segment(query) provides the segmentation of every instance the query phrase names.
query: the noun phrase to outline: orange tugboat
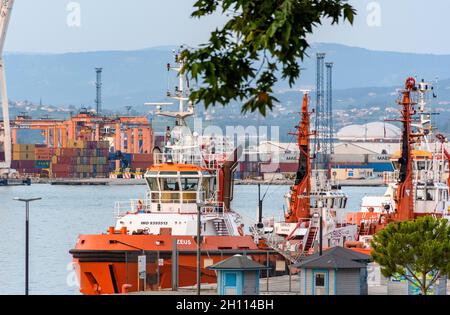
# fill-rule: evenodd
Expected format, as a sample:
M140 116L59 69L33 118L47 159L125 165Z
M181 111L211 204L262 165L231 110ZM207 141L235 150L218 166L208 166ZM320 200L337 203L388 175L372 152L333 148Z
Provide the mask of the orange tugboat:
M231 203L233 196L233 177L238 159L238 151L229 149L222 142L210 138L204 139L189 130L186 123L186 118L194 114L193 104L187 102L187 88L184 77L180 75L180 84L176 91L175 97L179 102L179 110L175 112L162 112L158 106L157 114L176 119L176 124L167 140L167 144L163 152L154 152L154 164L145 174L148 190L144 199L116 203L116 227L110 227L107 234L79 235L75 248L71 250L80 285L80 292L84 294L112 294L127 291L157 290L163 288L191 286L196 285L197 267L197 247L200 242L201 253L200 262L202 283L216 283L215 272L205 268L235 254L244 254L259 262L273 267L283 257L249 235L245 235L240 215L232 210ZM197 228L200 222L201 238L197 240ZM179 71L182 65L180 60L176 60L179 66L171 69Z
M331 182L328 170L312 170L311 161L310 138L314 133L310 132L310 113L308 109L309 99L308 91L304 91L301 120L297 127L297 143L300 151L298 168L295 181L289 192L285 195L287 207L284 217L278 221L274 219L265 219L263 231L259 230L259 236L275 250L279 252L285 259L292 263L298 262L321 248L328 248L336 246L344 246L346 241L357 241L357 226L353 224L348 224L343 221L347 200L347 196L336 183Z
M392 158L396 170L393 176L385 176L388 186L384 196L368 196L363 198L360 212L347 214L347 223L358 224L358 242L348 242L348 246L361 248L363 250L370 251L370 242L375 234L391 222L413 220L421 216L449 217L450 204L449 193L449 181L445 174L450 156L444 146L446 139L441 135L436 135L439 141L433 141L433 129L431 125L431 114L426 107L427 94L434 94L432 85L423 81L417 84L413 77L406 79L405 88L401 93L398 103L401 107L401 121L403 128L400 152L394 154Z

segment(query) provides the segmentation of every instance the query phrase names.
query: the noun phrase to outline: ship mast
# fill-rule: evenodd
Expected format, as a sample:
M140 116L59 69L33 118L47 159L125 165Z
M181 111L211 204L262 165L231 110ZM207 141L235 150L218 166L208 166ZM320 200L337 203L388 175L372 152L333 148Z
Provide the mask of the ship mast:
M310 124L308 106L309 96L308 91L304 91L301 116L301 122L297 127L298 145L300 153L299 156L299 163L294 186L291 189L291 195L288 212L286 215L286 223L296 223L303 219L310 218L310 202L311 184L310 180L311 176L310 140Z
M403 94L402 99L398 104L402 106L402 116L401 120L403 124L402 140L401 145L401 156L399 160L400 168L399 179L396 197L397 211L395 217L396 221L406 221L414 218L414 200L413 187L412 150L411 143L412 145L411 128L411 117L414 112L414 104L410 93L417 90L414 78L411 77L406 80L405 89L402 93Z
M146 105L158 105L157 109L156 114L160 116L175 118L176 122L176 126L187 126L186 118L194 115L194 107L191 101L189 101L189 85L186 76L181 73L184 66L184 60L181 59L178 52L175 56L176 67L171 65L172 64L167 64L167 69L168 71L172 70L178 73L179 82L179 86L175 88L175 92L174 96L170 91L167 92L167 96L178 101L178 111L161 111L161 105L173 105L170 103L146 103ZM185 110L186 106L187 102L187 110Z
M3 140L5 152L5 161L0 163L0 173L5 172L8 176L11 172L11 131L9 115L9 106L8 102L7 89L4 65L3 54L6 37L9 24L12 13L14 2L16 0L5 0L1 2L0 15L0 82L3 120L4 134Z

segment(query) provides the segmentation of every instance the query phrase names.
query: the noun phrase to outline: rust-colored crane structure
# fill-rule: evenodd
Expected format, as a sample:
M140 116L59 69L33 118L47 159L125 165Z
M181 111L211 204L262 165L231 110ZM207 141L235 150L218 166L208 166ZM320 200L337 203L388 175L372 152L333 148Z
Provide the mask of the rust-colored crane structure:
M400 170L399 171L399 178L396 196L397 209L394 218L397 221L405 221L414 219L414 201L413 190L412 145L411 117L415 112L414 106L415 104L412 99L412 93L417 89L415 79L411 77L406 80L405 89L402 93L402 98L399 104L402 108L401 115L401 121L403 125L401 148L401 156L399 159Z
M309 96L308 92L304 92L302 105L301 120L300 124L297 126L298 146L300 151L299 162L295 183L291 190L291 195L289 208L285 218L287 223L296 223L301 221L299 220L310 218L310 201L311 185L310 181L311 177L310 137L311 136L310 129L310 115L308 107L309 101Z

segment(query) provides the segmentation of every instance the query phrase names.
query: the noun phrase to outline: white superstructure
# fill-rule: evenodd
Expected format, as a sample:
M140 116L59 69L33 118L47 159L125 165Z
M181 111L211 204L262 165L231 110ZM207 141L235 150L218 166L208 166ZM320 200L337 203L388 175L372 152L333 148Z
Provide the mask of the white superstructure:
M162 152L154 152L154 164L145 174L148 191L144 199L116 203L115 215L117 219L115 230L126 228L128 234L167 235L194 236L197 232L198 215L200 212L201 228L201 234L205 236L228 236L243 235L243 226L240 216L227 205L232 199L232 178L226 184L224 167L231 169L237 165L237 153L226 139L214 137L201 137L190 130L185 120L194 114L194 106L188 101L188 89L184 76L180 74L183 62L176 56L177 67L167 67L179 73L179 86L176 90L173 98L179 101L178 111L161 111L161 106L167 106L171 103L147 103L157 106L157 115L169 117L176 119L176 124L167 137L167 143ZM229 187L228 193L221 185Z

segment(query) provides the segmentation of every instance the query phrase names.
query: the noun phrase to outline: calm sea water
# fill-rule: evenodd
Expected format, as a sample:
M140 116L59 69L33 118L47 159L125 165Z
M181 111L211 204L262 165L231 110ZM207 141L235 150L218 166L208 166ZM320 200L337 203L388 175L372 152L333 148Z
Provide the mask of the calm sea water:
M24 289L24 273L25 229L24 225L25 213L23 203L11 200L15 197L40 197L44 199L32 203L30 214L30 294L78 294L78 289L71 263L71 257L68 252L73 246L78 234L89 234L105 232L108 226L114 225L113 210L115 201L142 198L146 190L146 186L64 186L34 185L27 187L0 187L0 227L2 236L0 242L0 294L22 294ZM236 186L233 208L238 211L249 221L255 219L257 204L257 186ZM262 194L267 192L264 202L264 216L283 216L284 193L288 190L288 186L262 186ZM358 209L361 198L366 194L377 195L384 192L384 188L362 187L348 187L343 189L350 195L348 209L352 211Z

